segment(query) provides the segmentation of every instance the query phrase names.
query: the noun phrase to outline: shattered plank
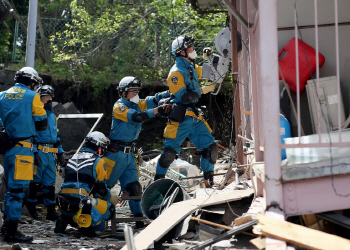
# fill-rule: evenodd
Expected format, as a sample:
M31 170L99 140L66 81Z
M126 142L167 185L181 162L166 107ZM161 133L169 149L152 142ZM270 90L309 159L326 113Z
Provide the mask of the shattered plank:
M329 249L350 249L350 240L345 239L341 237L329 234L312 229L308 228L288 222L278 220L259 214L257 217L259 221L259 226L261 231L263 235L281 240L300 246L310 249L328 250Z
M175 226L184 219L188 216L194 211L203 207L208 206L219 204L242 199L249 196L253 194L253 190L234 190L230 192L225 192L220 194L200 199L193 199L175 203L166 210L134 238L136 250L141 250L146 249L154 242L159 240ZM127 246L123 246L122 250L127 250Z

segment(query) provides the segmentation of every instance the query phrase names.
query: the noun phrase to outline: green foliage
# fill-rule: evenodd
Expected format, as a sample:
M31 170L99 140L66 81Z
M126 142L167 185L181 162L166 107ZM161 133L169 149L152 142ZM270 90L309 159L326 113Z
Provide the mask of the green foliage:
M159 82L164 81L174 60L170 55L170 46L173 39L179 35L188 34L194 35L202 47L207 40L212 44L218 31L224 28L226 17L225 13L219 14L198 15L185 0L166 0L144 1L128 1L114 0L112 5L109 1L100 0L96 1L87 1L73 0L70 5L70 12L73 18L70 23L66 25L67 29L51 37L53 59L55 63L64 63L70 65L76 78L82 77L91 83L96 94L109 85L108 77L117 82L126 75L133 75L138 76L146 82ZM83 65L83 72L79 65Z
M196 50L200 56L202 47L209 46L214 47L214 40L218 31L225 27L226 13L200 15L192 9L186 0L64 0L57 1L49 0L39 0L40 12L42 18L50 17L60 19L61 24L67 22L65 31L55 33L50 38L50 60L48 64L44 64L37 60L35 66L38 71L50 73L54 78L65 78L90 83L96 96L104 89L113 83L118 83L121 78L127 75L139 76L145 83L164 82L175 59L170 55L170 44L179 35L190 34L196 38ZM0 56L6 51L13 49L9 46L11 38L1 31L6 37L3 43L0 37ZM17 10L26 15L28 8L28 0L24 5L23 0L13 0Z

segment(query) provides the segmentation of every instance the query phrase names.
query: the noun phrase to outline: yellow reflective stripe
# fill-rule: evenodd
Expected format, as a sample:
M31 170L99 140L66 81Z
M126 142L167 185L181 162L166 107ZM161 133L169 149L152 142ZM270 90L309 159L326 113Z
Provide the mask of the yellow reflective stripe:
M31 149L32 149L32 143L24 141L19 141L18 144L15 145L15 147L25 147Z
M101 159L97 164L96 166L97 178L96 180L98 181L102 181L106 179L107 173L106 168L107 170L107 168L106 164L107 165L103 159Z
M116 163L116 162L112 160L105 157L101 158L104 160L107 165L107 178L105 179L109 179L111 175L113 169Z
M212 130L206 120L205 121L202 115L200 115L197 117L193 111L187 110L186 113L187 116L190 116L200 120L203 121L208 128L210 132L211 134L212 132Z
M68 188L63 188L61 191L61 193L72 194L79 194L88 196L89 194L86 190L81 188L82 189Z
M144 111L147 110L147 102L145 99L144 101L140 101L138 104L139 108L142 110L140 111Z
M195 65L195 69L196 69L198 75L198 79L201 79L202 77L202 66Z
M184 78L180 72L173 72L168 76L167 81L167 83L172 94L175 94L180 89L184 87L186 87L184 80ZM174 82L174 79L176 78L176 81L178 82ZM173 78L174 76L175 78Z
M127 115L127 114L129 110L129 108L124 105L125 104L116 104L113 108L113 114L115 119L118 119L123 121L128 122Z
M32 111L34 116L42 116L46 115L46 111L44 109L44 105L41 101L40 99L40 95L38 94L36 94L33 100L32 107Z
M101 215L105 214L108 208L108 206L107 202L98 198L97 197L98 205L97 203L94 207L98 210Z
M164 131L164 137L166 138L175 139L176 137L179 125L179 122L171 121L169 122L168 122L166 127Z

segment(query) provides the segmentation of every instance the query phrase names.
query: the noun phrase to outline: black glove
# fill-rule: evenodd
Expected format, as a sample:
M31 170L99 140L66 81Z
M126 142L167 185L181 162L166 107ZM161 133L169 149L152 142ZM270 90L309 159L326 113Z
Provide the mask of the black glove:
M165 104L158 107L158 112L160 115L165 117L169 115L170 113L172 108L172 104Z
M40 157L38 152L35 152L34 155L34 164L35 166L39 166L41 163L42 162L41 157Z
M63 153L58 153L57 156L57 162L60 166L64 167L66 162L64 157Z

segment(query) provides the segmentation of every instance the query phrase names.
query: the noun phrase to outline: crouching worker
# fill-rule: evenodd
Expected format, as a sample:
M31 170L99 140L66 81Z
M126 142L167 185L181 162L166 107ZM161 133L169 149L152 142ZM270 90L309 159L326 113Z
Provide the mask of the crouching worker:
M115 207L110 201L111 197L110 191L106 185L106 164L100 157L106 149L109 142L108 138L103 133L95 131L89 134L85 139L84 147L68 161L65 171L65 178L58 195L56 203L60 209L61 215L56 222L55 233L64 233L68 224L74 227L79 227L81 233L87 236L95 236L97 231L101 231L104 229L105 221L110 219L114 215Z

